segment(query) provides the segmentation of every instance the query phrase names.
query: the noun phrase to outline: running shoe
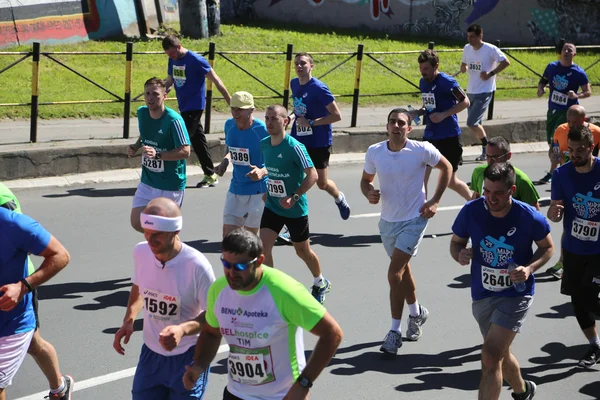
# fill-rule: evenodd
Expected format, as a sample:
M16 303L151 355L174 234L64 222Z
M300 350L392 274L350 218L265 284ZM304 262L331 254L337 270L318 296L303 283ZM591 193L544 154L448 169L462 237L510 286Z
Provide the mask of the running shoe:
M552 179L552 174L549 172L547 172L545 176L541 179L538 181L543 184L550 183Z
M475 159L477 161L486 161L487 159L485 146L482 150L482 154Z
M550 275L556 278L557 279L562 279L563 273L563 263L559 261L555 265L551 267L546 270L546 274Z
M287 227L287 226L284 225L277 238L277 242L287 244L292 244L291 237L291 236Z
M421 326L425 323L427 319L429 314L427 309L421 305L419 305L420 313L417 317L409 316L408 322L408 326L406 335L406 339L410 341L417 341L422 335L422 331Z
M320 304L324 304L325 300L326 294L330 292L332 286L330 282L327 279L323 278L325 283L321 286L317 286L313 285L312 288L312 295Z
M511 394L514 400L529 400L533 399L537 388L535 383L531 381L525 380L524 380L526 392L518 394L514 393Z
M582 359L579 361L578 366L589 369L596 365L600 358L600 347L592 345Z
M49 395L45 397L47 399L72 400L72 393L74 386L75 381L74 380L71 376L67 375L63 375L63 377L65 381L65 387L63 391L62 392L53 394L54 393L49 393Z
M396 331L390 330L386 335L380 349L381 352L388 354L396 355L399 349L402 345L402 338L401 334Z
M350 215L350 209L349 205L346 200L344 195L341 191L340 194L342 196L342 200L338 203L336 203L337 206L339 210L341 218L344 220L348 219Z
M219 183L218 178L219 177L215 174L211 175L205 175L202 181L199 182L196 187L199 188L214 187Z

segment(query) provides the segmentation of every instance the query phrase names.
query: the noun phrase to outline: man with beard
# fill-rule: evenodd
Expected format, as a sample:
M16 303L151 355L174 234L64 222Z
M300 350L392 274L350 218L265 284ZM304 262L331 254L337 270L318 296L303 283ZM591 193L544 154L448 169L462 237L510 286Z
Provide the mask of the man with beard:
M535 279L533 274L551 258L554 248L548 222L534 207L512 198L516 188L515 170L509 163L496 163L487 167L484 173L483 197L467 203L461 210L454 223L450 249L451 256L462 265L471 265L471 280L472 311L484 339L481 356L482 372L479 389L479 400L496 400L500 398L503 378L513 389L512 398L519 400L531 400L536 392L536 383L523 380L518 362L511 350L511 344L522 326L533 300ZM468 240L472 239L472 248L466 248ZM534 241L538 249L533 253L532 246Z
M178 236L182 226L182 218L177 204L168 198L158 198L149 202L140 217L146 241L136 245L133 252L134 266L133 283L122 326L115 334L113 346L118 353L123 355L125 351L121 343L122 339L126 345L134 331L134 322L138 313L144 308L143 338L144 342L133 382L132 400L187 399L203 399L208 379L208 369L188 388L184 388L180 378L186 368L193 360L196 339L205 321L206 300L209 287L215 280L213 269L203 254L182 242Z
M586 368L592 368L600 358L600 340L594 319L600 315L600 247L599 242L600 220L600 161L592 155L593 145L592 134L587 126L571 127L568 136L568 150L571 161L555 170L552 177L551 194L551 203L546 216L553 222L563 221L563 233L562 244L564 270L561 285L561 293L571 296L571 301L578 324L591 346L577 365Z
M144 97L146 104L137 110L140 136L136 142L128 147L128 156L133 157L140 148L143 148L141 181L136 190L133 201L130 219L132 227L139 232L144 232L140 222L140 215L150 200L160 197L165 197L174 201L180 208L183 204L184 190L186 186L186 160L190 154L190 142L186 128L182 118L177 112L165 106L164 102L167 96L164 82L158 78L151 78L144 83Z
M338 324L322 305L307 292L303 285L281 271L263 266L264 257L261 240L251 232L243 229L236 229L224 237L222 244L222 262L225 274L210 287L206 320L197 343L193 366L187 366L182 380L186 388L191 388L201 375L207 373L210 362L214 359L223 336L230 347L228 361L228 383L223 394L223 400L287 400L306 399L315 380L329 362L341 342L343 334ZM303 328L319 338L307 363L304 356Z

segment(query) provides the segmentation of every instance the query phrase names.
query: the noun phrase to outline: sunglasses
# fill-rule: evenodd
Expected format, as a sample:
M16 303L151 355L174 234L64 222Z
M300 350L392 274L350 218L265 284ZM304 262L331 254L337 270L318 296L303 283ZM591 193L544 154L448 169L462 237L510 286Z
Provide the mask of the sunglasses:
M229 269L233 268L237 271L245 271L250 265L255 263L257 261L258 257L246 263L231 263L227 261L221 255L220 259L222 264L224 268Z

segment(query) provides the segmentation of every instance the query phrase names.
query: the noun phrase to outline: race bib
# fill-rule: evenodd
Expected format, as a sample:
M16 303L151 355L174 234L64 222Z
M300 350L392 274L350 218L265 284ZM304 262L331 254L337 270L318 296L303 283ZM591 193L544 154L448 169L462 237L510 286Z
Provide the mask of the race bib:
M599 233L600 223L586 220L578 218L575 218L572 223L571 235L576 238L583 241L590 241L594 242L598 241Z
M568 101L568 96L565 94L554 90L552 93L551 97L551 101L556 104L561 105L567 105Z
M232 161L234 165L240 165L249 166L250 164L250 160L249 149L245 148L231 147L229 147L230 152Z
M468 67L470 71L482 72L482 63L478 61L479 62L471 62Z
M231 346L231 350L229 355L228 362L229 375L232 380L241 384L254 386L272 382L275 380L272 369L272 358L270 352L270 347L251 349L242 348L235 346Z
M283 180L268 179L268 183L267 183L269 195L273 197L283 198L288 196L287 195L287 194L285 186Z
M432 93L422 93L422 98L424 106L427 110L431 111L435 109L436 108L436 104L435 95Z
M142 293L144 300L144 305L147 315L152 319L162 321L168 321L172 320L176 321L179 319L180 305L180 300L179 296L175 296L158 292L150 289L144 289Z
M313 134L312 127L308 126L309 127L303 127L298 124L296 124L296 132L297 136L308 136Z
M153 172L163 172L164 170L164 161L162 160L158 160L150 158L143 154L142 159L142 166Z
M513 283L510 279L508 269L504 268L504 269L493 268L487 267L482 265L481 277L482 279L482 286L487 290L495 292L499 292L507 289L512 287Z
M173 66L172 74L176 87L180 87L184 85L186 81L186 77L185 70L186 69L185 65L181 66L177 66Z

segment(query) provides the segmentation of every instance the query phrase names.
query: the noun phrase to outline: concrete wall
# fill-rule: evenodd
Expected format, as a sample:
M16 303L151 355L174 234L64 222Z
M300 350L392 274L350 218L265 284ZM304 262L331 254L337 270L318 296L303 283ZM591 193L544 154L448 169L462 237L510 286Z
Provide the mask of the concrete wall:
M100 39L124 35L131 36L139 36L135 8L132 0L0 0L0 47L29 44L35 41L43 43L69 43L94 39Z
M485 38L490 41L499 39L504 44L533 45L553 45L562 37L577 44L598 44L600 40L600 0L375 0L227 0L222 2L223 17L228 18L232 15L239 19L260 19L311 25L353 28L360 30L374 30L423 37L464 39L467 26L474 22L484 26Z

